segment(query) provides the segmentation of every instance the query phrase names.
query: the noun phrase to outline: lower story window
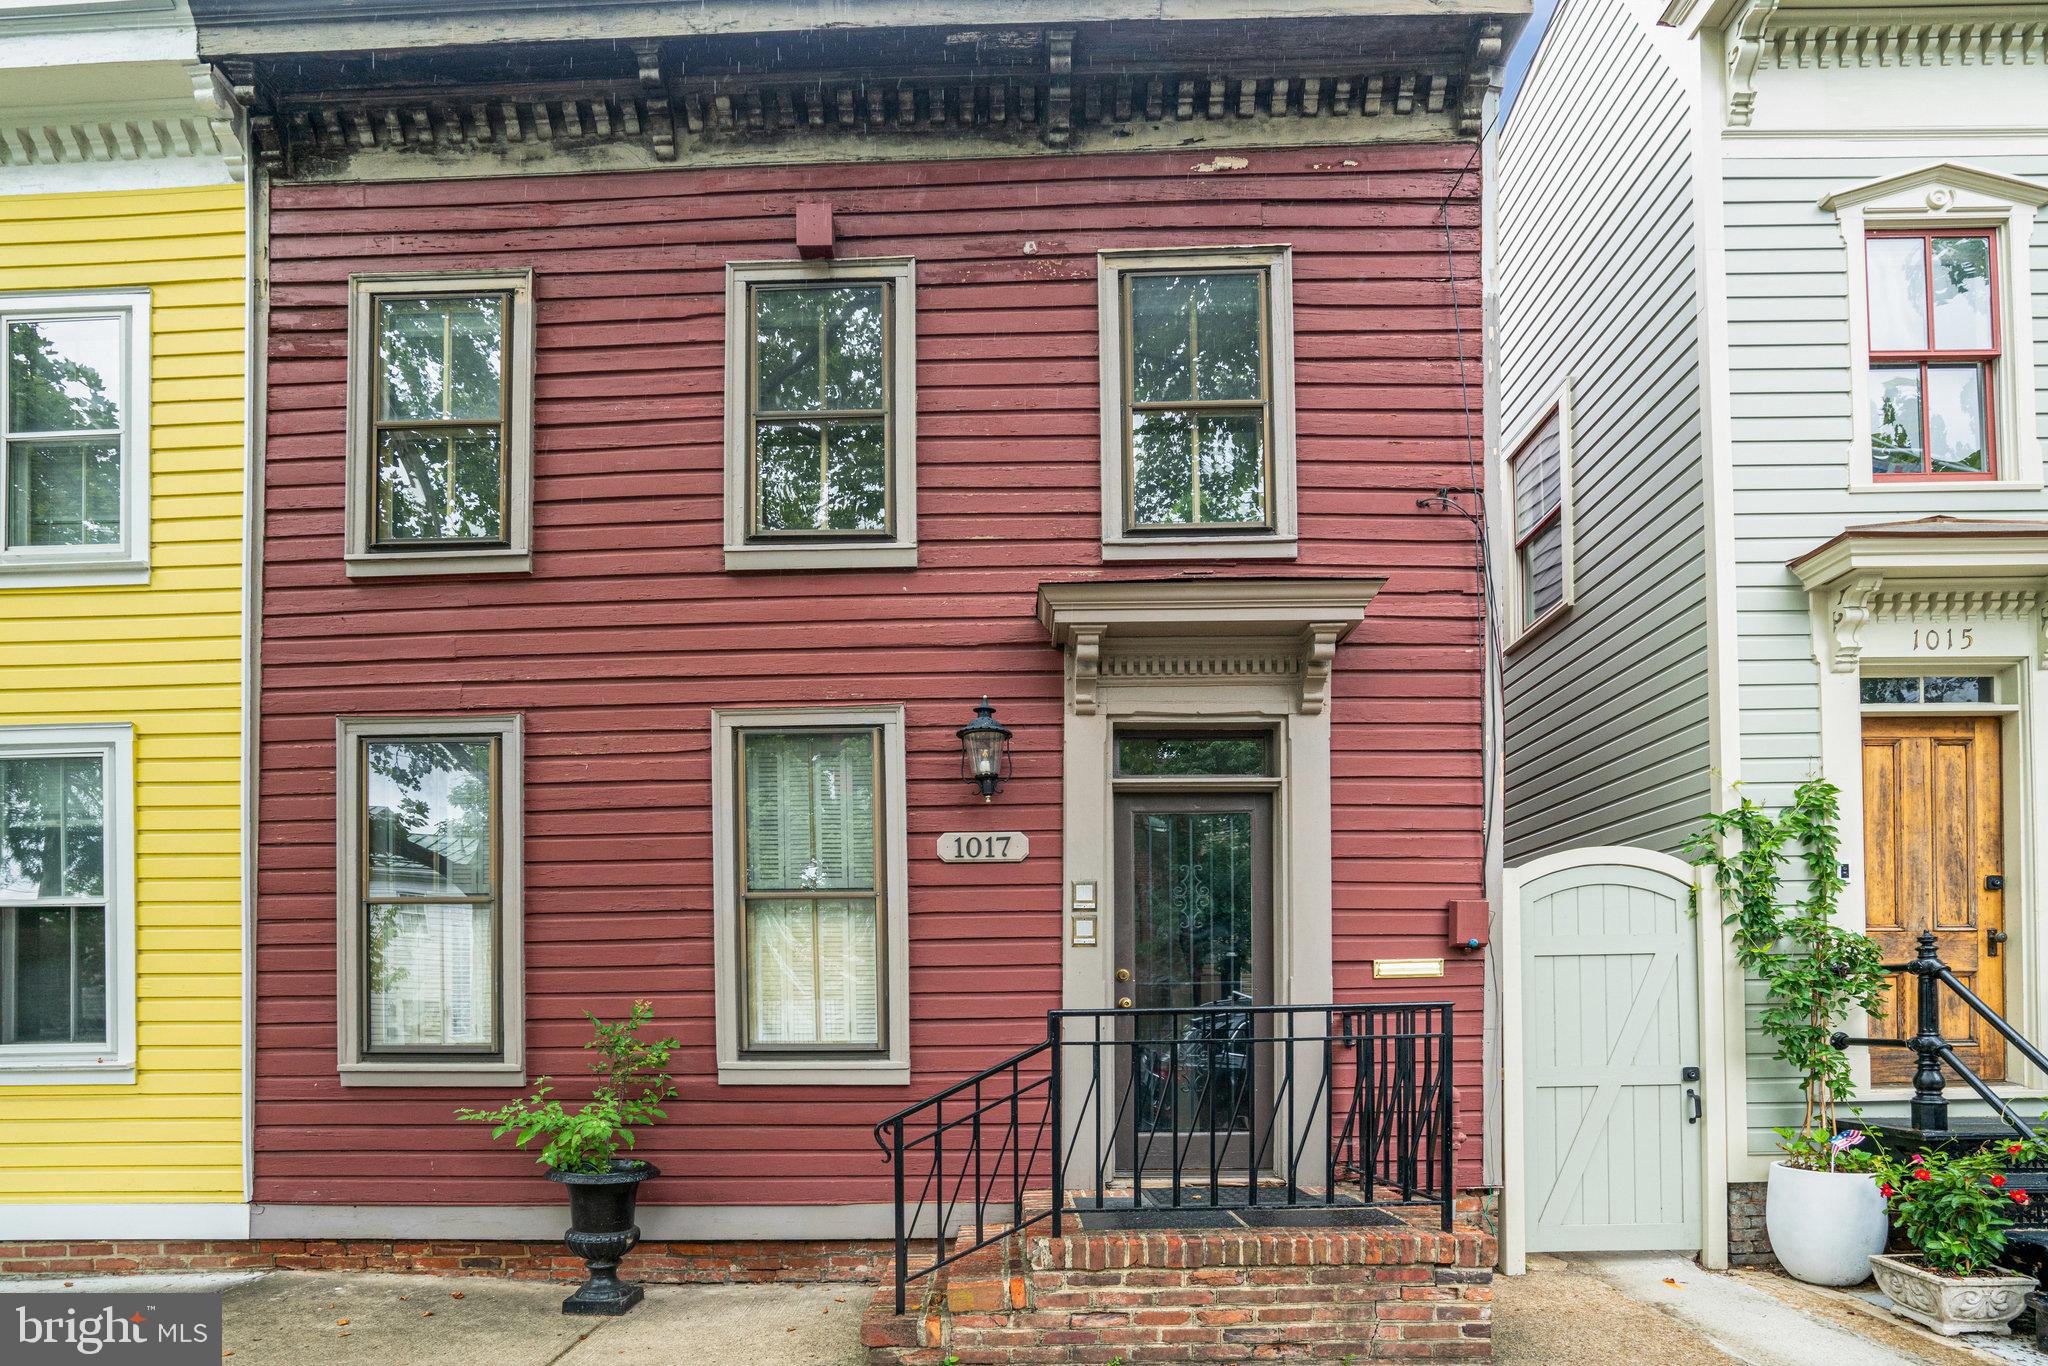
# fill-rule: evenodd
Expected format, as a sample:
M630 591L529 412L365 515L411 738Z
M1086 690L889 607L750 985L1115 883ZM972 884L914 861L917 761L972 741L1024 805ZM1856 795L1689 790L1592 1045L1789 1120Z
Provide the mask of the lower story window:
M883 1046L879 871L883 865L876 807L881 749L877 730L852 731L745 731L740 738L744 806L743 839L746 1045L751 1049L876 1050Z
M125 819L131 738L127 726L0 729L0 1070L122 1066L133 1034L128 1006L131 911Z
M719 1080L726 1084L901 1085L909 1077L907 871L904 713L899 706L757 709L714 712L713 791L716 1035Z
M507 997L516 995L518 851L518 724L507 718L343 722L345 825L342 835L349 874L346 905L352 1040L344 1043L344 1068L416 1067L434 1077L478 1063L507 1065L518 1057L518 1022Z

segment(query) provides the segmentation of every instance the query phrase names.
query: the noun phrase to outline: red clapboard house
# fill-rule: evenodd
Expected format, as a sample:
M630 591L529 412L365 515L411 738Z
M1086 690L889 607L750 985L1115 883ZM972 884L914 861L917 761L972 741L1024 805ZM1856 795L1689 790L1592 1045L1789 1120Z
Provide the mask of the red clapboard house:
M1212 1180L1360 1189L1363 1171L1423 1202L1483 1184L1483 599L1472 523L1481 432L1480 127L1511 6L1446 4L1402 19L1339 3L1319 19L1064 23L915 28L876 5L876 28L779 34L637 31L573 40L529 15L467 48L433 19L335 19L349 6L210 0L201 39L241 96L266 168L254 1093L254 1224L259 1237L556 1238L562 1210L531 1158L452 1115L584 1070L585 1010L615 1019L641 998L679 1039L680 1097L640 1151L663 1172L640 1196L648 1239L888 1240L901 1171L912 1221L929 1173L982 1184L1022 1158L1030 1185L1113 1190ZM931 1144L933 1108L906 1118L900 1167L875 1125L1049 1038L1061 1043L974 1083L1003 1107ZM983 699L1008 740L962 738ZM1058 1054L1059 1143L1041 1136Z

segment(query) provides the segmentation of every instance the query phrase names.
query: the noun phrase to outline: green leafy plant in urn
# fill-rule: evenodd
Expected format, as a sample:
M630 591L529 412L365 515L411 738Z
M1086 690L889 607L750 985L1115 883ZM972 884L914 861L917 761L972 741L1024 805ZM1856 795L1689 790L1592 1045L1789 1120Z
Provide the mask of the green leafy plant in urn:
M457 1110L459 1120L491 1124L493 1139L514 1135L518 1147L546 1139L538 1160L550 1180L568 1187L572 1223L563 1240L588 1268L587 1281L562 1303L565 1315L623 1315L645 1297L641 1286L618 1279L619 1264L641 1238L635 1219L638 1186L661 1173L649 1163L620 1155L635 1146L634 1130L667 1117L660 1104L678 1094L667 1068L678 1041L672 1037L650 1042L638 1037L653 1015L651 1002L635 1001L626 1020L609 1023L586 1011L595 1035L585 1047L596 1055L591 1066L598 1079L590 1100L573 1110L554 1097L552 1080L540 1077L533 1094L490 1111Z

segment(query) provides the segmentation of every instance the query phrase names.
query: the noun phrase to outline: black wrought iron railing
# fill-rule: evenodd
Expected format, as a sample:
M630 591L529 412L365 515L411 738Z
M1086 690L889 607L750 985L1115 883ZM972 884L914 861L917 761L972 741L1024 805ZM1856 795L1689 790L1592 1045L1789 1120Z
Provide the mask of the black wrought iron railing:
M1858 1046L1907 1049L1915 1053L1911 1123L1915 1129L1930 1132L1950 1131L1944 1067L1952 1071L2021 1137L2036 1137L2036 1131L1960 1055L1955 1044L1944 1037L1941 1027L1941 993L1945 989L2034 1066L2048 1073L2048 1058L1969 988L1939 957L1935 935L1930 930L1918 936L1915 958L1906 963L1885 965L1888 971L1910 974L1915 980L1914 1034L1902 1038L1852 1037L1839 1031L1830 1040L1837 1049Z
M1276 1209L1434 1205L1446 1230L1452 1219L1454 1146L1452 1008L1443 1002L1380 1005L1251 1006L1050 1011L1046 1039L881 1121L873 1132L893 1168L897 1312L904 1312L910 1283L1041 1222L1057 1237L1069 1217L1100 1223L1118 1211L1154 1221L1175 1210L1255 1212Z

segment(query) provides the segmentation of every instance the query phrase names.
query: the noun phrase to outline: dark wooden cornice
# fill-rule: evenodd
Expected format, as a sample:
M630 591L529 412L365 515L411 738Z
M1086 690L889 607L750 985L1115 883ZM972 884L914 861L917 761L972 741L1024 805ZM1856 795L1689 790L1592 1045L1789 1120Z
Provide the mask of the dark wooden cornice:
M1269 141L1476 137L1483 95L1494 79L1513 15L1483 15L1162 22L974 28L822 29L785 33L479 44L393 52L215 56L214 64L247 112L253 149L274 175L326 179L374 158L387 175L409 162L420 175L439 165L465 170L606 169L670 162L996 154L1053 148L1210 147Z

